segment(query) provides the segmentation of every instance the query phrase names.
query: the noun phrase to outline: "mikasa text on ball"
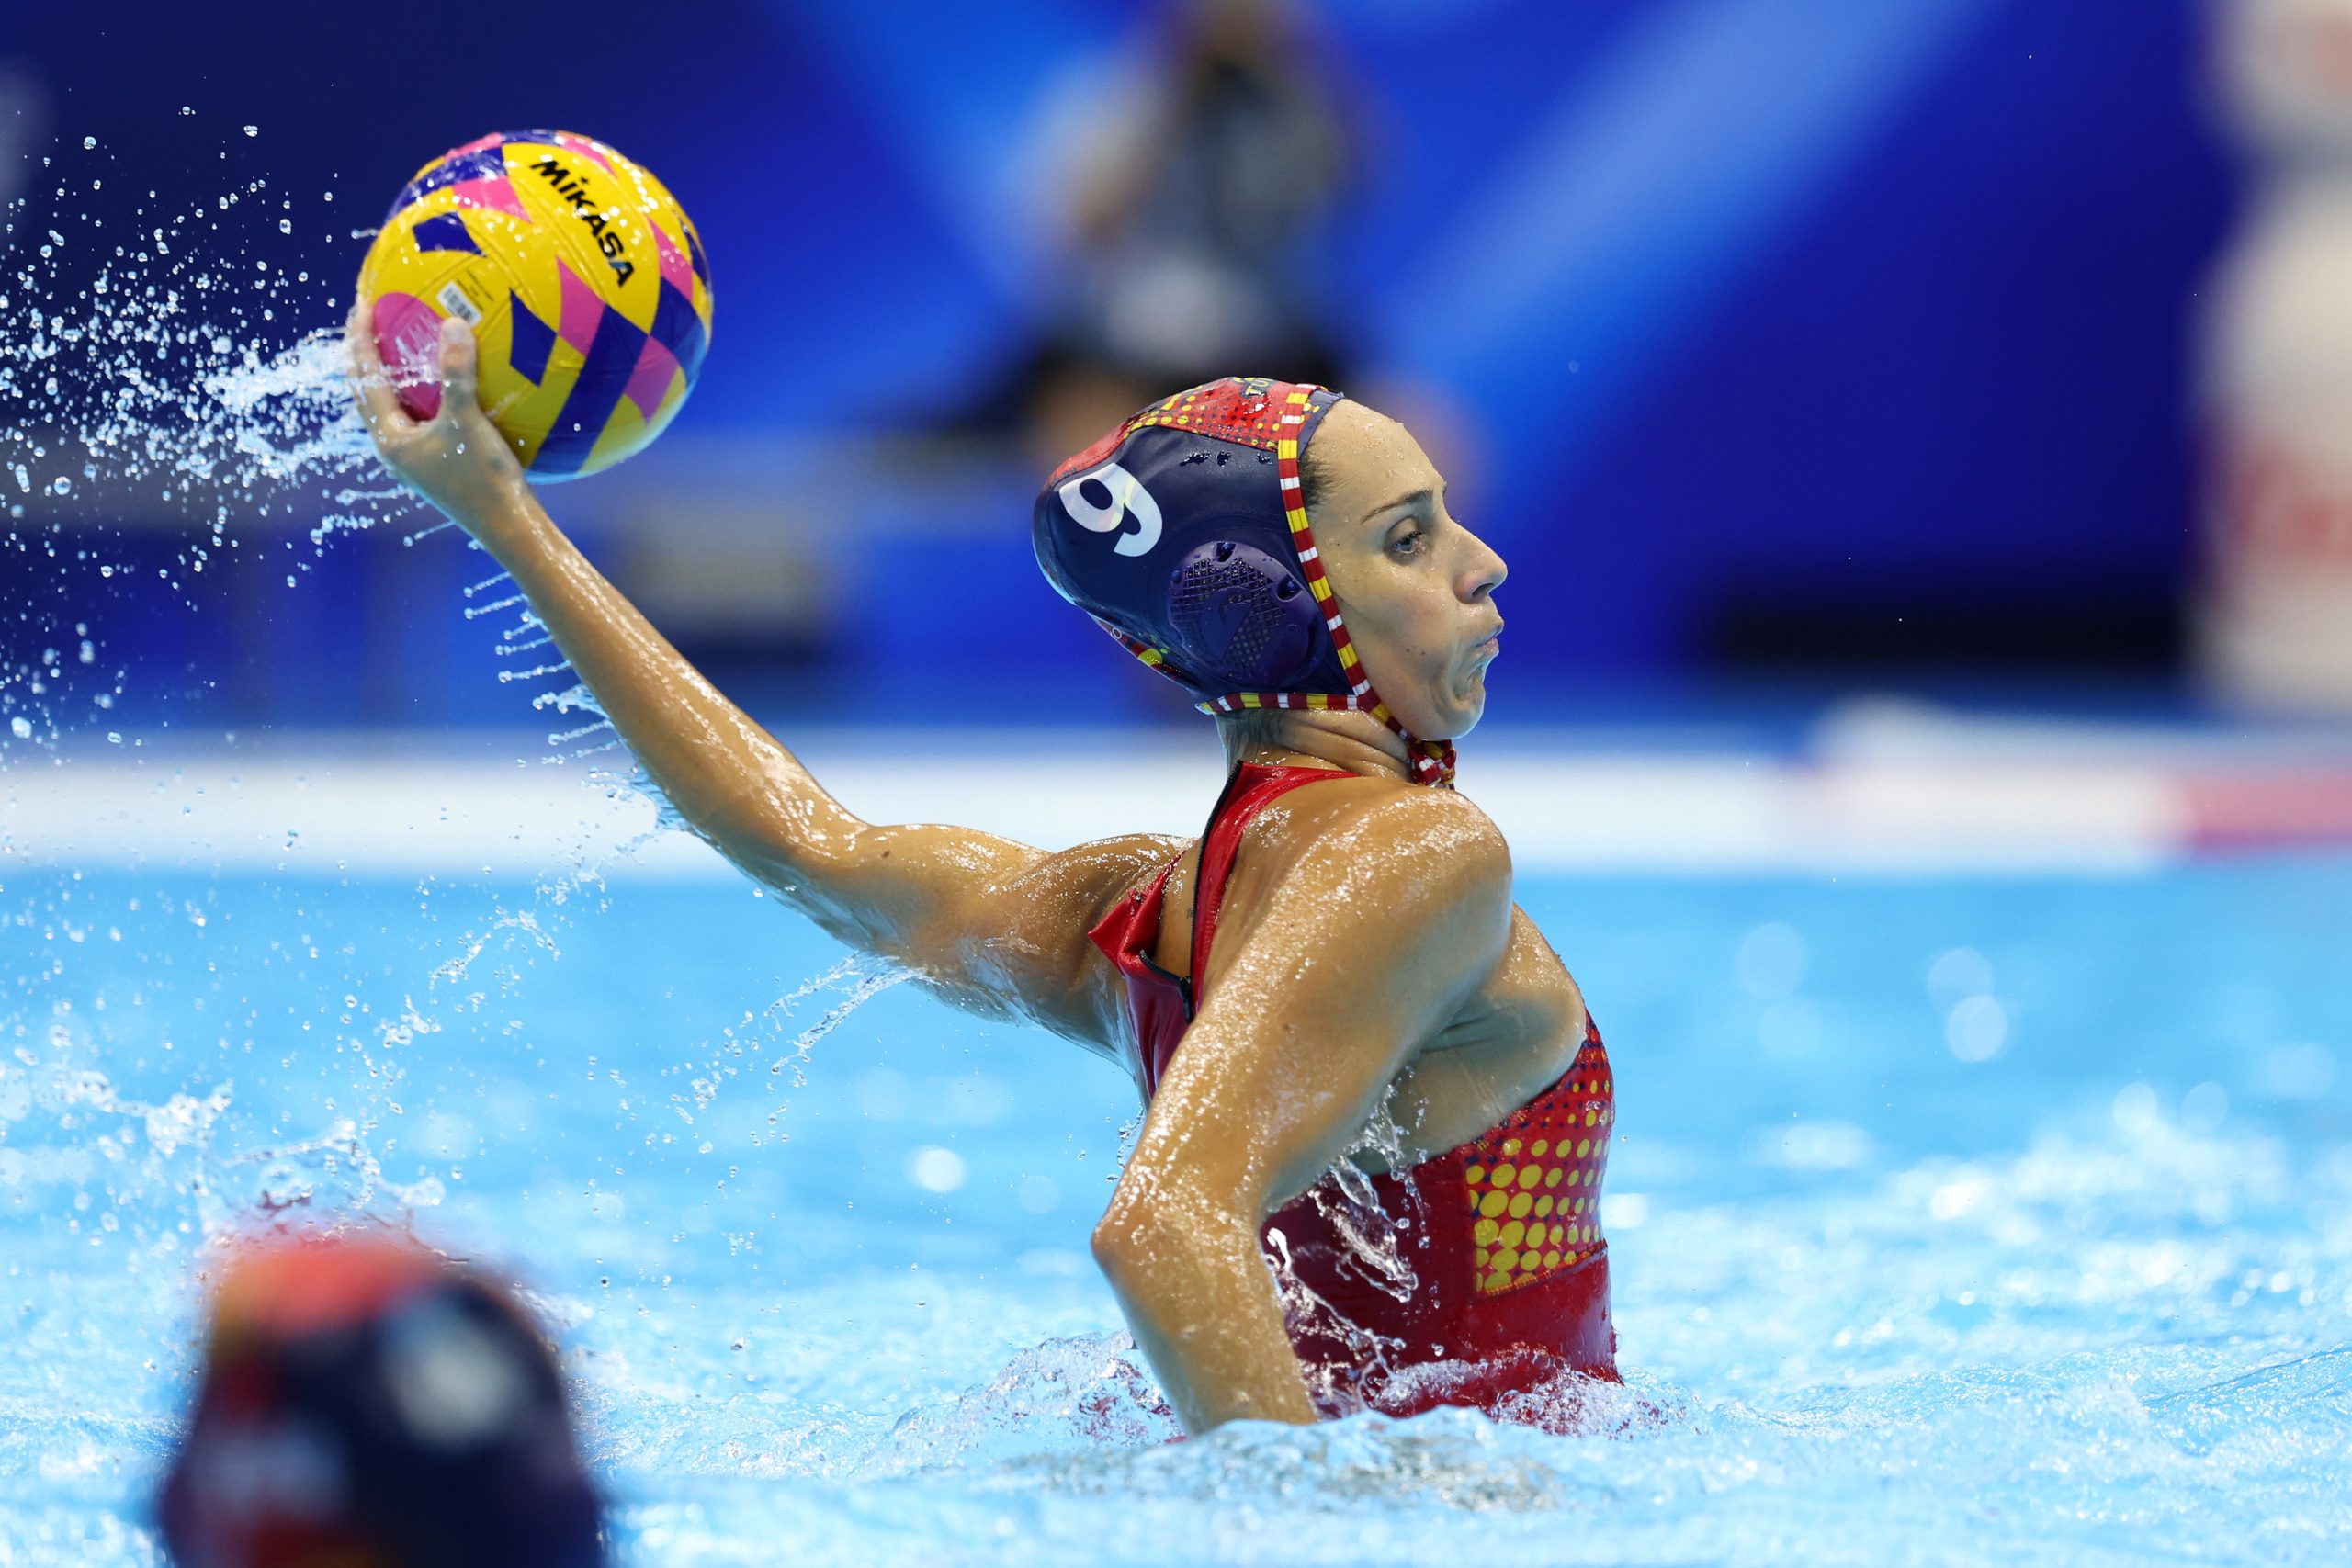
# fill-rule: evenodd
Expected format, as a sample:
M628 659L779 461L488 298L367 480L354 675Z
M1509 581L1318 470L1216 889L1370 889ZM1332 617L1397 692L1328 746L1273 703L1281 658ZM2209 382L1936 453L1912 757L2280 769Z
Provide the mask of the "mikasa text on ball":
M645 446L672 420L693 385L708 343L712 305L709 269L695 230L675 200L648 172L606 145L566 131L526 130L492 134L451 151L421 169L395 200L362 268L359 283L381 356L409 412L428 419L438 410L437 341L441 321L455 316L470 323L479 346L478 397L534 480L567 479L609 467Z

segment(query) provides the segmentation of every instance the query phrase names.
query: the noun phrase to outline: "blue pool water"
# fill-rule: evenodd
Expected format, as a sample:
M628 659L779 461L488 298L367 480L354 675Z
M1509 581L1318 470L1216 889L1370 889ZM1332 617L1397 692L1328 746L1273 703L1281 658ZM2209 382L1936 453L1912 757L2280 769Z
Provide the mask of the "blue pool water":
M712 885L516 886L32 872L8 879L0 910L0 1564L153 1563L143 1506L184 1393L205 1237L274 1205L406 1214L433 1240L519 1269L560 1333L630 1563L1617 1562L2330 1562L2352 1557L2352 863L2304 860L2210 863L2141 876L2074 880L1626 879L1531 882L1521 896L1585 984L1617 1062L1623 1116L1610 1207L1626 1391L1566 1438L1453 1413L1298 1431L1245 1426L1178 1445L1084 1252L1135 1106L1114 1071L1037 1032L977 1022L888 986L809 1038L862 986L837 949L746 888Z

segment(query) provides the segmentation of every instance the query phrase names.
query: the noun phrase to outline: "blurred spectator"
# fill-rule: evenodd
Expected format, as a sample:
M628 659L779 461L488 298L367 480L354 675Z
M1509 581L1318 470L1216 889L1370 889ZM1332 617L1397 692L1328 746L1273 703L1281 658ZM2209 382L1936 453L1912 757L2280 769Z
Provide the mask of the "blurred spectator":
M232 1262L216 1294L195 1413L159 1498L162 1529L172 1560L186 1568L594 1568L604 1562L599 1501L579 1458L560 1377L549 1347L510 1290L388 1233L274 1242Z
M1076 143L1063 160L1073 276L1061 322L1025 369L1020 397L1034 457L1049 464L1082 446L1146 402L1218 375L1248 374L1333 384L1341 373L1313 322L1304 241L1339 195L1348 168L1343 119L1308 31L1277 0L1188 0L1176 12L1148 69L1122 78L1075 118Z
M2254 164L2250 208L2207 300L2205 414L2212 462L2199 632L2204 674L2221 692L2262 705L2352 711L2352 299L2344 283L2352 265L2352 0L2228 0L2213 32L2226 110Z

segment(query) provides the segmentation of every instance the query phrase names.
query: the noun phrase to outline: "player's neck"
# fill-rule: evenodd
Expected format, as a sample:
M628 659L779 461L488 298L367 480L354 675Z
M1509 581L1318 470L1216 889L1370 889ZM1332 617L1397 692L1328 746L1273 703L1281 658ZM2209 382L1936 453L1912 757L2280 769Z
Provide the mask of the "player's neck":
M1245 762L1265 765L1327 766L1366 776L1391 777L1408 782L1413 778L1410 752L1404 739L1368 714L1345 711L1299 711L1281 714L1270 732L1262 730L1245 739L1238 734L1226 738L1228 768Z

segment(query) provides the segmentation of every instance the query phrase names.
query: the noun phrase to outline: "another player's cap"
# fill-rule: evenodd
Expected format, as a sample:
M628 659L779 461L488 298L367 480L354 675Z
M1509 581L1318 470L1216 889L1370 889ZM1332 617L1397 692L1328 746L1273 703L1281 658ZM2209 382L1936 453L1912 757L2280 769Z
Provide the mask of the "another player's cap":
M1232 377L1204 384L1148 407L1053 470L1033 510L1033 544L1051 584L1143 662L1184 687L1203 712L1227 713L1264 708L1340 709L1371 713L1410 743L1417 777L1436 784L1451 780L1452 747L1410 736L1382 702L1360 663L1314 541L1303 494L1302 460L1324 415L1342 396L1317 386Z
M596 1568L604 1560L599 1500L580 1460L558 1366L534 1323L509 1291L401 1238L370 1235L277 1243L233 1262L218 1289L193 1418L160 1494L161 1526L172 1559L184 1568Z

